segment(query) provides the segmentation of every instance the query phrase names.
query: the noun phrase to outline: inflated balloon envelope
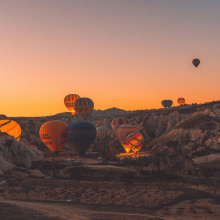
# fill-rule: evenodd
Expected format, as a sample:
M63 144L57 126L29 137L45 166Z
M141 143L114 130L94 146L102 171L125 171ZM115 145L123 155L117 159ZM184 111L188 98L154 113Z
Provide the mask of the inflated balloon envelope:
M77 99L74 103L74 109L77 115L84 121L86 121L89 116L93 111L94 107L94 105L93 101L89 98L81 98Z
M138 126L129 124L126 124L119 126L116 131L116 136L118 140L128 154L131 149L131 146L127 145L126 142L126 137L130 134L134 132L138 132L139 129Z
M68 142L72 144L72 145L79 154L80 155L86 154L85 153L94 141L96 137L96 130L95 126L91 123L90 122L80 121L81 122L76 122L72 123L68 126L67 131Z
M143 145L144 139L143 135L140 133L133 133L129 134L126 138L126 143L129 147L130 145L131 150L135 153L136 153L140 150Z
M64 99L64 104L69 111L70 111L73 116L75 115L74 104L75 101L80 98L80 96L76 94L71 94L67 95Z
M107 136L109 130L108 127L104 126L100 126L96 128L97 132L97 136L101 138L103 138Z
M118 127L124 124L129 124L129 122L126 118L122 117L118 117L118 118L113 119L111 125L112 128L114 132L115 132Z
M177 101L179 105L184 105L185 103L185 99L181 97L180 98L179 97Z
M194 60L193 58L192 64L197 68L199 66L200 62L201 61L197 58L195 58Z
M45 123L40 127L39 134L42 141L52 152L57 152L61 151L65 144L67 140L66 132L67 130L67 125L65 122L58 120L54 120L56 121L49 121Z
M21 133L21 129L20 125L16 122L12 120L0 120L0 131L8 134L8 135L12 136L18 141L19 141Z

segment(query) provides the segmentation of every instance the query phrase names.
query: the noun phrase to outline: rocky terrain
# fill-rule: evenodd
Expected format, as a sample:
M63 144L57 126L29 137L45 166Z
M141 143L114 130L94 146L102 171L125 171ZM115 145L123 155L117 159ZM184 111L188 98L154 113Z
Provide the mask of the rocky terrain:
M113 216L115 211L118 219L127 219L132 215L137 219L186 219L193 219L197 217L201 219L219 219L220 168L220 101L197 105L188 105L164 109L132 111L128 112L115 108L102 111L95 111L89 119L96 126L105 126L109 128L108 134L104 137L97 138L89 150L94 159L82 158L84 165L66 163L66 159L77 155L67 143L59 157L54 157L41 142L38 132L41 125L48 120L62 120L70 123L79 119L68 113L61 113L53 116L26 118L28 117L11 118L19 123L22 129L22 134L19 142L6 134L0 133L0 196L5 204L21 206L21 202L14 204L14 200L26 200L36 202L55 202L60 209L65 206L66 213L62 215L62 219L69 219L69 209L64 205L68 201L74 205L80 205L88 211L89 215L81 215L90 219L99 219L87 210L96 210L104 215L102 219L107 219L107 213L110 209ZM144 135L145 141L141 151L149 156L120 160L114 155L124 151L111 128L112 119L119 116L126 117L131 124L138 125L140 132ZM104 160L96 160L100 154ZM37 146L38 150L30 147L32 145ZM142 217L134 214L143 213ZM8 118L2 114L0 118ZM58 217L53 215L50 219Z

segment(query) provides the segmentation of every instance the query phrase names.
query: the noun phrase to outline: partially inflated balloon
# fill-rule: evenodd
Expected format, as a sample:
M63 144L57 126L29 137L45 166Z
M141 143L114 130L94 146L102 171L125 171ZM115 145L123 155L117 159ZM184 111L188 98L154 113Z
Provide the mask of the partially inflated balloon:
M196 58L195 60L194 58L192 62L193 64L196 68L199 66L200 62L200 60Z
M75 115L74 104L75 101L80 98L80 96L76 94L71 94L67 95L64 99L64 103L66 107L71 113L73 115Z
M180 99L179 97L177 101L179 105L184 105L185 103L185 99L181 97Z
M16 122L12 120L0 120L0 131L8 134L8 135L12 136L18 141L19 141L21 133L21 129L20 125Z
M143 145L144 138L142 134L140 133L132 133L128 135L126 139L126 143L131 149L134 153L136 153L140 150Z
M45 123L40 127L39 134L42 141L51 151L56 152L57 152L61 151L65 144L67 140L66 132L67 128L67 124L65 122L57 120L53 121L49 121Z
M92 123L88 122L84 122L80 121L82 122L77 122L73 123L68 126L67 131L68 142L72 144L72 145L79 154L79 155L83 155L88 149L89 147L94 141L96 137L96 129L94 125Z
M111 122L111 126L114 132L116 131L117 127L124 124L128 124L129 122L126 118L120 117L113 119L112 124Z
M97 136L101 138L103 138L107 136L109 130L108 127L104 126L100 126L96 128L97 132Z
M128 124L124 124L124 125L119 126L116 131L116 136L118 140L124 148L127 153L131 150L131 146L128 146L126 143L126 137L130 134L136 132L138 132L138 126Z
M74 103L74 107L75 111L80 118L84 121L86 121L89 116L92 112L94 108L94 104L92 100L89 98L81 98L77 99Z
M173 102L172 100L164 100L160 103L162 104L164 108L168 108L172 106Z

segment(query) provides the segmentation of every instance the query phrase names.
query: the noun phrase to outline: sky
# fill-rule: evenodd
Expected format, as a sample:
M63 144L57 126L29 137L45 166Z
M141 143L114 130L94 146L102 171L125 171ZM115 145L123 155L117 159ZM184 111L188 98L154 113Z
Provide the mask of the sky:
M104 109L115 107L129 110L161 108L161 99L172 99L177 106L177 97L185 97L187 104L208 102L220 99L220 0L214 0L77 0L0 0L0 113L9 116L45 116L67 111L62 100L68 94L78 94L82 97L89 97L94 101L95 109ZM202 61L197 70L192 64L193 58L198 58Z

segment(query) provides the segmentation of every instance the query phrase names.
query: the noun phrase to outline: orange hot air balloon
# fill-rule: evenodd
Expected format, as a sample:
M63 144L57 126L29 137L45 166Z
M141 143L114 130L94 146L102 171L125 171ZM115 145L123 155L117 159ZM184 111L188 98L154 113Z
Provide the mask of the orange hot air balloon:
M179 105L184 105L185 103L185 99L181 97L180 98L179 97L177 101Z
M68 126L65 122L57 120L53 121L49 121L45 123L40 127L39 134L42 141L52 152L57 152L61 151L65 144L67 140L67 126Z
M19 141L21 133L21 129L20 125L16 122L12 120L0 120L0 131L8 134L9 135L13 136L17 141Z
M126 139L129 134L136 132L138 132L138 126L133 125L129 124L126 124L119 126L116 131L116 136L118 140L128 154L131 149L131 145L130 147L127 143L126 145Z
M94 108L94 104L92 100L89 98L81 98L77 99L74 103L74 108L76 112L77 115L84 121L86 121L89 116L92 112Z
M80 98L80 96L76 94L71 94L67 95L64 99L64 104L69 111L70 111L73 116L75 115L74 104L75 101Z

